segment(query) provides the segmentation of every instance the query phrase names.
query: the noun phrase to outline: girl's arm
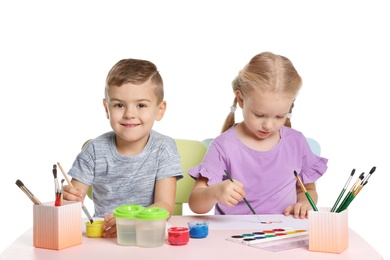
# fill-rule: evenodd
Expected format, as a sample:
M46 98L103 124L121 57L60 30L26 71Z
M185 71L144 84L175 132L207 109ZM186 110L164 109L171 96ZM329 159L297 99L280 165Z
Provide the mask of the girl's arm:
M210 186L207 185L208 179L200 176L196 181L189 198L189 206L192 211L199 214L203 214L209 212L215 205L218 202L228 206L234 206L245 197L245 192L242 183L236 180L232 181L228 180L223 181Z
M308 217L308 211L312 209L311 205L306 196L305 193L300 186L296 186L297 196L297 203L291 205L285 209L284 214L287 216L291 214L292 214L294 218L299 218L303 219ZM318 195L316 189L315 183L309 183L304 185L307 191L313 200L315 204L317 203L318 199Z

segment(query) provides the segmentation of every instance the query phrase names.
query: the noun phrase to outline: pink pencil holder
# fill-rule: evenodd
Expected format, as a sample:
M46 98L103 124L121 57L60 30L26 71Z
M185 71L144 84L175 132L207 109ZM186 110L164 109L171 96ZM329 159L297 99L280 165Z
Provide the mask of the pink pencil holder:
M64 201L62 206L54 206L54 202L47 202L40 205L33 205L33 243L34 247L48 249L59 250L73 246L78 245L82 243L82 214L81 209L82 207L81 202Z
M348 212L349 211L345 210L339 213L330 212L330 208L318 208L318 211L310 210L308 215L309 223L309 250L312 251L332 253L340 253L348 248Z

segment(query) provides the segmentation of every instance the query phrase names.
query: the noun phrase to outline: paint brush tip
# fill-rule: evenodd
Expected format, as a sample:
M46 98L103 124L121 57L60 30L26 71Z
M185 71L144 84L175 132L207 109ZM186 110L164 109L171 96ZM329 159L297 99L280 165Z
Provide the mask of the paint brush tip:
M376 169L375 165L374 168L373 166L369 173L372 174Z
M294 175L297 176L298 176L298 174L294 169Z
M25 185L21 182L23 181L20 181L18 178L17 181L14 183L19 187L21 187Z

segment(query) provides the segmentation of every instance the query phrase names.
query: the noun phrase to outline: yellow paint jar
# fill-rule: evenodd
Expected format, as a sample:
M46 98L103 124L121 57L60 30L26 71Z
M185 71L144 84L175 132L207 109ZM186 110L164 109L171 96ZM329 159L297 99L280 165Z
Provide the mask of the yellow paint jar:
M98 238L102 236L103 231L102 227L104 223L104 221L102 220L96 220L91 224L90 222L86 222L86 233L87 237L94 238Z

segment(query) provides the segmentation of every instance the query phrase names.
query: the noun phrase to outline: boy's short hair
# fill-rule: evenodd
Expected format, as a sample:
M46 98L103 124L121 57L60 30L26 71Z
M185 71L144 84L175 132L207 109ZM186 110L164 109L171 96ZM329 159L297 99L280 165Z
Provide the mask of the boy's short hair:
M108 98L108 91L109 87L115 86L119 87L126 83L130 83L136 85L144 83L150 79L156 86L154 89L158 104L163 101L164 97L163 81L161 76L158 71L156 65L151 62L146 60L134 59L122 59L113 66L109 72L106 79L105 94L106 101Z

